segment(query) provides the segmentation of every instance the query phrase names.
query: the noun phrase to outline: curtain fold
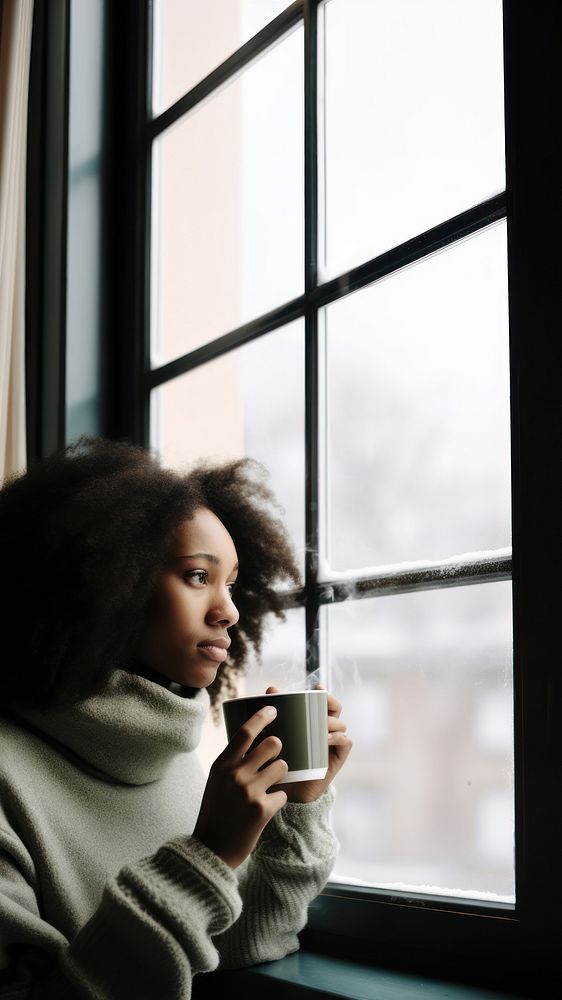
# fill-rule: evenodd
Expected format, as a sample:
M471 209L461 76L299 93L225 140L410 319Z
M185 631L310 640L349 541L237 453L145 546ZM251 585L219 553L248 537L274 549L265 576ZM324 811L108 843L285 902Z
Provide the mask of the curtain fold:
M0 7L0 482L26 468L25 388L25 218L27 111L33 12L33 0L1 0Z

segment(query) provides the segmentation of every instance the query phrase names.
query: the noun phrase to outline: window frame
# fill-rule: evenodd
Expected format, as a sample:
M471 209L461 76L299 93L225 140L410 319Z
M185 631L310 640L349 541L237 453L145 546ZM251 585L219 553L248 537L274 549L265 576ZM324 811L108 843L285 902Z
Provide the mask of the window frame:
M536 175L536 168L521 152L521 130L525 117L536 110L529 89L530 68L525 63L534 42L543 48L550 12L545 9L535 16L514 0L504 2L504 47L507 192L476 206L339 277L318 285L317 248L318 189L317 160L317 13L320 0L297 0L172 106L152 120L147 114L144 156L144 237L149 242L150 218L150 145L157 135L302 20L304 24L305 75L305 295L189 353L150 372L148 316L145 300L143 336L145 366L140 378L144 427L141 443L147 444L149 398L152 388L300 317L305 318L305 373L306 551L304 591L292 597L291 604L306 607L307 671L316 670L319 660L319 607L339 597L338 584L318 583L319 499L318 398L318 310L326 304L503 217L507 217L512 405L512 431L515 759L515 798L518 834L516 852L517 891L515 907L504 904L329 885L312 906L302 943L313 950L349 955L435 970L435 961L452 976L505 983L507 964L514 984L521 984L531 956L545 967L553 964L554 942L548 916L552 909L536 877L543 851L540 817L548 814L541 793L548 781L537 779L535 742L546 727L547 690L555 678L539 675L529 637L536 634L528 617L534 604L523 581L552 578L552 565L536 567L539 548L533 545L529 511L534 502L525 473L524 448L532 424L524 408L537 389L530 379L534 366L523 362L533 352L524 320L529 312L523 301L529 262L521 247L543 215L528 209L526 171ZM481 580L510 578L510 559L485 560L478 568L464 567L467 578L474 571ZM443 584L438 569L432 582L423 571L400 584L403 590ZM393 582L372 580L361 582L364 597ZM529 457L538 476L541 469L535 440ZM528 704L542 706L539 716L522 710ZM150 74L145 79L147 110L150 106ZM535 121L536 137L547 138ZM149 265L149 251L145 242L143 260ZM523 774L533 774L533 782L523 783ZM150 288L146 270L144 288Z
M504 0L504 53L507 192L348 272L345 282L337 278L317 287L316 34L317 0L298 0L153 122L150 115L151 1L124 0L118 5L105 1L104 266L100 290L105 318L102 433L147 444L150 390L160 383L304 315L306 330L306 522L307 555L304 589L290 600L305 607L310 671L318 665L318 609L338 592L317 581L318 505L318 307L495 219L507 217L512 419L512 501L514 645L516 858L516 907L418 894L329 886L312 905L301 945L316 951L442 974L468 981L533 988L543 975L561 979L556 964L558 901L562 887L562 797L559 793L562 755L562 682L557 665L557 561L562 545L557 530L562 418L558 373L558 290L562 285L558 234L562 214L554 139L562 88L557 49L562 32L562 9L548 0ZM157 134L302 19L305 33L305 295L187 355L151 372L149 355L150 193L150 146ZM39 302L34 300L31 348L33 394L28 401L28 425L33 431L32 459L43 457L60 441L65 384L60 376L65 340L76 335L65 323L62 307L53 320L48 303L64 292L67 279L60 223L43 208L39 238L28 250L28 272L40 276ZM68 83L63 81L49 106L30 116L30 126L47 138L42 147L44 160L28 170L33 197L48 206L48 194L66 183ZM44 79L53 79L53 66L68 66L70 0L58 0L47 8L40 31L50 42L44 52ZM33 366L34 336L43 355L51 333L56 345L57 365ZM500 565L482 565L477 571L500 580L510 573L507 559ZM432 585L426 576L410 580L412 587ZM56 144L48 123L53 120L62 139ZM364 581L365 595L378 581Z

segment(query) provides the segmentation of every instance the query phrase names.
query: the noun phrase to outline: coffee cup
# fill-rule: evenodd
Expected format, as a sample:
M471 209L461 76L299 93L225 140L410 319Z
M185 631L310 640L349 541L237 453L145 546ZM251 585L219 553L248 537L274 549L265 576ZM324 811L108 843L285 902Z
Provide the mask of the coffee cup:
M270 705L277 709L277 715L258 735L248 752L272 734L281 740L282 746L279 756L287 762L289 770L283 782L291 782L321 779L325 777L328 767L328 725L327 692L323 690L308 690L234 698L223 703L223 711L228 739L253 715L263 707Z

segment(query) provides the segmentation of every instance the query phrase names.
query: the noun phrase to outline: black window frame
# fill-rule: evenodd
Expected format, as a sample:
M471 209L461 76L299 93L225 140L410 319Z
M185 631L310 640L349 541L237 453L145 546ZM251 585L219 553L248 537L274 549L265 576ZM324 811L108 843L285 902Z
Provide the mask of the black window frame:
M304 589L291 602L305 607L310 670L318 665L318 607L339 598L338 586L317 583L318 533L317 312L321 306L502 217L507 217L512 417L512 521L513 555L516 851L516 907L407 893L329 887L312 906L301 943L312 950L435 972L464 980L533 990L544 975L561 978L555 966L558 908L562 880L561 845L562 683L556 661L558 604L557 563L562 544L557 528L562 422L558 372L558 290L562 285L558 235L562 215L555 153L562 83L558 67L558 41L562 36L562 9L548 0L503 0L507 192L332 280L317 287L316 36L317 0L298 0L154 121L150 114L151 1L122 0L118 5L105 0L105 69L104 266L100 292L104 301L104 389L101 403L104 434L148 443L148 399L153 387L304 315L306 334L306 560ZM302 19L305 33L305 295L152 372L149 357L150 147L159 133ZM67 275L60 222L48 209L48 193L55 191L64 208L68 101L68 81L52 72L57 59L67 68L72 0L54 0L42 17L42 72L51 83L48 107L43 93L30 108L30 132L39 155L29 169L28 232L34 237L28 255L28 406L31 461L41 457L64 440L64 343L70 335L61 305ZM481 580L510 578L509 560L500 559L464 569ZM398 582L402 590L443 585L437 569ZM362 581L363 597L396 585L395 578ZM43 207L30 221L29 204ZM45 362L54 343L56 364ZM60 306L53 320L53 295ZM48 124L57 123L56 142Z

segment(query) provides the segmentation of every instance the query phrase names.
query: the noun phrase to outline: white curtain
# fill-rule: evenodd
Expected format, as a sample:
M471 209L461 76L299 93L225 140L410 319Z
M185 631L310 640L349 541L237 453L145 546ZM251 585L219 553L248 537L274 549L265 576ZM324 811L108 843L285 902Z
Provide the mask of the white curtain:
M28 89L32 28L33 0L0 0L0 482L15 473L24 470L26 463L25 393L25 222L26 156Z

